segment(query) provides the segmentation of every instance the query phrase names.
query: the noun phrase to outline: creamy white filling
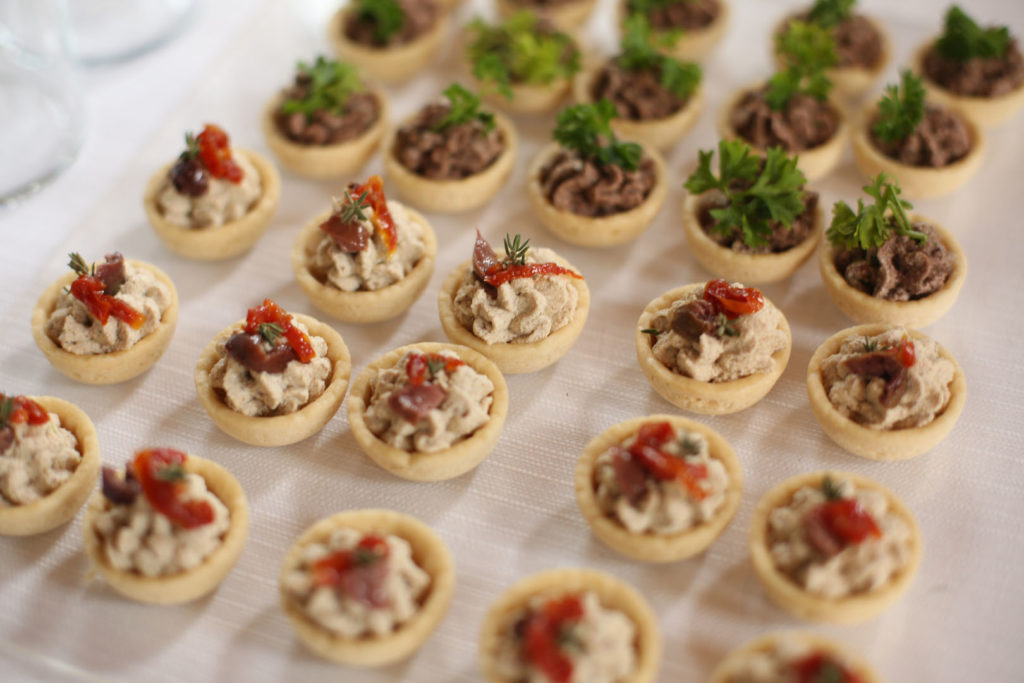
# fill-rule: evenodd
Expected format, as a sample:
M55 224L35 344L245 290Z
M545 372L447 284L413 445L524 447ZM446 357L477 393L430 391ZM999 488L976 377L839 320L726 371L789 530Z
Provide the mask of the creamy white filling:
M125 262L124 266L126 280L114 296L145 316L145 321L139 329L135 329L111 314L104 325L91 315L85 305L66 290L59 294L55 308L46 322L46 335L64 350L77 355L96 355L129 349L160 325L164 314L171 304L171 294L168 287L150 271Z
M793 683L797 674L794 667L799 661L820 651L813 644L793 634L787 634L776 639L766 648L747 653L745 658L733 672L727 683ZM849 669L847 664L831 652L825 652L828 658Z
M50 413L50 421L39 425L24 423L12 425L13 440L10 446L0 454L0 508L28 504L40 499L53 492L71 477L81 461L82 455L77 449L77 440L73 433L62 427L58 415Z
M403 538L393 535L384 536L388 549L386 574L382 583L387 605L382 607L375 607L345 595L342 591L330 586L315 586L311 568L320 559L337 552L353 550L364 537L361 532L348 528L341 528L333 532L326 543L312 543L303 548L300 564L283 577L284 588L287 594L303 608L308 617L327 630L348 638L355 638L368 635L381 636L391 633L412 618L419 610L431 583L431 578L414 560L410 544Z
M208 187L204 194L194 197L178 192L168 176L157 196L157 205L166 220L181 227L198 229L216 227L243 218L263 193L260 174L242 150L232 150L233 158L244 174L241 181L237 183L207 175Z
M532 343L541 341L568 324L575 314L578 303L578 291L567 275L518 278L494 288L482 283L469 269L452 298L456 318L462 326L487 343ZM525 263L538 263L557 262L557 255L550 249L529 249L525 258Z

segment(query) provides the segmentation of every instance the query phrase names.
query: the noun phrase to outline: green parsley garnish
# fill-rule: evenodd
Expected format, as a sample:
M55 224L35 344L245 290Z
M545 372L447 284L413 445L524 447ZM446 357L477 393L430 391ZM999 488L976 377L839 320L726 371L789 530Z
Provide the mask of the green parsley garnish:
M595 104L583 104L567 107L559 112L553 137L563 148L574 151L582 158L595 160L599 165L615 165L626 171L632 171L637 169L643 157L643 149L638 143L619 141L610 127L611 119L617 117L617 112L613 104L605 98Z
M525 265L525 260L526 254L529 249L529 239L523 240L519 234L512 236L506 234L504 241L504 248L506 256L505 263L512 265Z
M851 17L856 0L816 0L808 14L808 21L824 28L832 28Z
M479 97L459 84L454 82L442 92L450 104L449 112L433 126L434 130L439 131L455 126L477 120L481 122L486 130L491 130L495 126L493 113L480 110L481 101Z
M832 222L826 234L830 242L846 249L860 248L865 250L883 245L891 236L894 230L899 235L905 235L922 243L927 240L927 235L912 228L906 210L912 208L912 204L899 198L900 188L883 172L862 188L864 192L875 200L873 205L865 206L863 199L858 199L856 214L843 200L834 204Z
M777 111L784 110L792 98L799 94L805 94L823 102L828 96L833 84L824 71L839 63L834 39L830 31L817 24L795 21L789 23L785 31L776 37L776 51L787 66L773 75L769 82L765 98L771 108Z
M356 20L362 23L372 24L374 28L374 40L379 44L385 44L405 26L405 14L398 0L356 0L354 9Z
M350 96L365 89L359 77L357 69L350 64L318 56L312 66L304 62L298 62L297 70L310 78L309 91L302 99L289 98L281 104L281 109L285 114L302 113L309 120L317 111L322 110L338 114L342 113Z
M258 328L260 336L271 346L275 345L277 340L284 332L283 328L278 323L261 323Z
M882 141L888 143L899 141L907 138L924 118L926 90L921 79L908 69L901 72L901 82L899 86L889 84L885 90L885 94L878 104L879 115L872 129L875 136Z
M719 161L719 175L711 172L712 151L700 151L698 168L686 181L685 188L695 195L711 190L719 190L724 195L728 203L727 207L711 209L710 214L716 221L713 230L721 235L729 235L739 232L745 244L753 248L766 245L773 231L772 222L777 222L788 228L806 208L802 188L807 179L797 166L797 158L787 156L783 148L775 147L767 149L763 160L752 153L750 146L741 140L721 140L718 145Z
M942 57L953 61L964 62L974 58L1000 58L1005 55L1011 42L1009 31L1006 26L983 29L957 5L953 5L946 13L944 23L944 31L935 44L935 48Z
M565 33L540 31L536 15L526 9L515 13L498 26L491 26L477 17L466 27L472 36L467 49L468 58L474 75L479 81L494 88L510 100L514 97L510 85L519 83L545 85L560 79L570 78L581 69L580 53L571 37Z
M658 72L661 86L680 100L685 101L692 95L700 83L702 75L701 66L692 62L684 62L662 54L653 46L650 23L644 14L632 14L625 21L623 34L620 44L621 53L616 60L619 66L630 71L652 70Z

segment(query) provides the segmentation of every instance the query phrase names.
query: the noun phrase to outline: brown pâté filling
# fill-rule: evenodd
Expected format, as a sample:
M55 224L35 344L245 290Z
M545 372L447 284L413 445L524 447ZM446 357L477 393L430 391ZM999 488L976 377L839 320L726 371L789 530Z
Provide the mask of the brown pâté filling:
M488 168L504 152L506 141L497 126L489 130L477 119L438 129L439 124L449 113L451 105L447 102L430 103L421 110L410 123L398 130L393 153L401 164L414 173L433 180L458 180L477 174Z
M376 47L388 47L408 43L430 31L440 17L440 7L432 0L397 0L403 11L403 20L402 27L385 41L378 40L376 21L360 18L357 13L351 13L346 19L343 32L351 41L362 45Z
M782 146L789 154L821 146L834 136L839 124L839 115L832 106L809 95L799 93L791 97L784 110L774 111L765 99L767 86L745 93L729 114L730 123L740 136L753 146L764 149L774 146Z
M872 143L886 155L904 164L920 167L932 167L937 168L947 166L966 156L972 147L971 136L967 125L961 116L945 108L926 104L924 117L911 134L902 140L886 142L877 137L873 132L875 121L870 124Z
M626 171L614 164L599 164L591 159L583 159L574 152L562 150L541 169L540 182L543 194L556 209L588 217L600 217L628 211L640 205L647 198L656 182L656 171L653 160L645 156L636 170Z
M837 57L837 68L858 68L871 69L878 65L882 57L882 37L872 22L864 16L855 14L835 25L831 30ZM809 22L809 13L805 12L791 16L786 25L791 21Z
M336 113L326 109L317 109L310 117L301 112L286 113L279 108L273 117L280 132L290 140L302 145L319 146L338 144L357 138L370 128L380 117L380 103L376 95L367 91L349 94L342 112ZM307 97L312 86L310 74L300 71L296 76L294 83L282 92L282 102L290 100L303 100Z
M721 12L721 6L718 0L680 0L653 8L646 14L652 29L663 31L676 29L689 30L703 29L715 21Z
M599 71L592 84L591 95L596 102L604 98L612 102L621 118L636 121L654 120L668 117L679 111L685 103L661 85L661 75L659 69L648 69L634 70L625 69L612 60Z
M955 257L941 241L932 226L921 223L912 223L912 229L926 234L929 239L921 243L909 236L895 234L881 246L864 250L859 248L838 250L835 259L835 266L848 284L857 289L875 297L892 301L909 301L923 298L943 288L957 265Z
M982 58L976 57L963 62L944 58L933 46L925 53L923 60L923 68L927 77L947 90L961 96L986 97L999 97L1020 88L1024 81L1024 58L1015 40L1010 43L1003 57Z
M759 254L780 253L788 250L802 243L814 231L814 219L820 195L814 191L801 188L804 193L804 210L791 224L789 228L777 221L771 221L772 232L768 238L768 244L753 248L744 241L742 231L737 228L726 235L714 230L716 220L710 213L712 209L725 208L729 205L726 197L718 191L709 192L698 206L698 219L702 230L716 243L737 252ZM751 186L750 182L736 182L736 189L745 189L740 185Z

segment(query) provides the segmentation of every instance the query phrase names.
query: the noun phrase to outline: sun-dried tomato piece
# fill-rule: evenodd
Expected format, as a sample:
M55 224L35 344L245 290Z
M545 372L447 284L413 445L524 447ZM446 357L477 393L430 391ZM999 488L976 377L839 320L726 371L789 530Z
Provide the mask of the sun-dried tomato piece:
M301 362L307 363L317 356L309 338L304 332L293 324L293 317L267 297L263 303L248 310L246 319L245 332L249 334L258 334L260 325L264 323L277 324L282 330L282 335L295 352Z
M718 311L730 319L734 319L741 315L756 313L764 306L764 297L760 290L750 287L745 288L733 286L723 279L716 279L708 282L705 286L703 298L715 304Z
M856 545L872 537L881 537L881 531L873 518L854 498L827 501L811 509L804 518L804 527L809 541L825 556L830 557L849 545Z
M695 465L687 462L684 458L665 452L663 447L676 435L669 422L650 422L643 425L638 432L635 440L628 450L632 457L657 479L668 481L674 480L681 484L694 499L703 500L707 494L700 485L701 480L707 478L707 467L702 464Z
M146 320L146 316L121 300L104 293L106 288L105 284L95 276L82 275L71 283L70 292L73 296L84 304L88 312L103 326L107 323L111 315L124 322L134 329L140 329Z
M573 670L572 659L563 652L563 644L566 640L566 632L585 615L579 595L568 595L549 600L538 610L528 615L523 630L522 653L527 662L545 674L552 683L568 683L572 676Z
M916 351L913 341L904 336L901 340L896 350L898 359L902 366L908 369L914 365L916 361Z
M156 511L187 530L211 523L214 519L214 510L207 500L184 500L182 496L186 486L184 481L185 473L183 466L187 456L182 452L167 448L141 450L136 454L132 467L147 500Z
M34 426L47 423L50 418L49 413L35 401L28 397L20 395L11 397L0 394L0 405L4 405L5 414L0 420L0 424L22 424L27 423Z
M433 353L426 354L415 352L410 354L409 358L406 364L406 372L410 385L419 385L433 378L434 373L439 369L443 369L449 375L466 363L460 359Z
M496 287L516 279L528 278L540 275L566 275L578 279L583 279L581 274L553 263L513 264L501 260L482 236L478 229L474 250L473 263L474 271L481 280L488 284Z
M313 584L319 587L333 587L353 600L375 608L387 607L390 601L385 584L387 573L387 560L390 550L385 539L375 534L368 534L362 538L354 549L335 552L316 561L312 566Z
M200 160L213 177L227 180L235 184L240 183L244 175L242 170L233 159L228 136L224 130L213 124L206 124L203 130L196 138L198 143Z
M397 232L394 222L387 205L387 201L383 189L382 176L374 175L361 185L351 184L347 191L352 201L358 201L361 195L366 191L366 198L374 212L372 220L387 249L389 258L397 247Z
M615 475L615 479L621 494L630 504L636 506L644 499L648 491L648 483L647 470L626 450L617 446L613 448L611 463Z
M795 683L862 683L862 679L829 654L820 652L814 652L799 659L791 664L791 669L796 676Z

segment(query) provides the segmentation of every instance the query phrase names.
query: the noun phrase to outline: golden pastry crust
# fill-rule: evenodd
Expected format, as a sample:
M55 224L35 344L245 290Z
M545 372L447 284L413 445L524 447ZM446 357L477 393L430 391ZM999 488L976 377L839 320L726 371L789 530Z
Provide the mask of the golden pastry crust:
M291 260L293 270L300 286L317 309L335 318L346 322L365 323L387 320L399 315L408 309L425 290L432 274L437 253L436 236L428 221L419 213L408 207L404 207L409 216L423 227L425 253L403 279L379 290L346 292L321 282L309 271L309 264L323 233L318 227L330 216L330 212L321 213L303 227L297 236L292 249Z
M430 179L413 172L404 166L395 155L395 145L399 127L409 122L411 117L390 132L382 151L385 173L389 181L394 184L401 196L422 210L436 212L462 212L478 208L489 202L505 183L514 167L518 148L518 139L514 126L508 118L494 111L494 121L504 140L504 149L492 163L481 172L463 179L447 180Z
M798 158L798 167L804 174L808 183L828 175L835 169L841 159L849 133L849 126L847 113L837 100L833 98L828 102L838 116L838 126L833 136L821 145L795 153ZM730 96L719 110L716 122L717 130L722 139L740 139L750 143L739 134L730 121L731 113L745 94L762 86L762 82L738 89ZM765 149L751 145L751 149L761 157L765 154Z
M73 404L58 398L29 396L48 412L58 415L62 426L76 437L76 448L82 457L73 474L55 490L38 500L22 505L0 507L0 535L23 536L38 534L51 530L72 520L87 499L96 483L101 464L99 444L95 427L85 412Z
M57 300L62 290L70 285L78 276L74 273L67 273L52 284L42 293L33 311L31 324L33 337L37 345L54 367L69 378L88 384L99 385L119 383L136 377L154 365L169 345L174 333L178 317L179 303L177 292L172 281L164 272L152 264L135 260L127 260L133 267L147 270L168 288L172 299L157 327L130 348L105 354L79 355L64 350L49 338L45 331L47 321L55 309Z
M721 40L731 20L731 7L728 0L718 0L720 10L718 15L712 23L700 29L682 31L677 39L670 45L660 47L661 51L677 59L687 61L702 61L717 45ZM626 8L626 0L619 0L617 7L618 20L620 31L623 27L623 23L627 15ZM655 32L653 37L656 44L661 44L659 32Z
M838 643L811 632L795 631L773 631L752 640L731 651L712 672L709 683L734 683L736 675L741 671L747 661L753 654L773 652L782 640L797 640L810 646L816 652L824 653L841 663L863 683L882 683L877 673L864 659L852 655Z
M250 250L267 229L279 203L281 187L279 174L272 162L252 150L232 148L233 153L244 155L259 172L262 188L260 197L242 218L214 227L195 229L180 226L166 220L158 205L158 195L173 164L167 164L151 177L144 194L143 202L146 215L156 234L168 249L184 257L197 260L212 261L228 259Z
M596 5L596 0L575 0L571 2L559 3L542 9L536 8L530 10L537 14L545 16L557 29L570 34L578 33L583 24L588 20ZM524 8L531 9L521 4L514 3L509 0L497 0L498 15L503 19Z
M590 441L585 447L575 469L574 482L577 502L584 518L597 538L614 550L628 557L647 562L675 562L703 552L726 528L736 513L742 493L742 471L734 450L722 436L710 428L693 420L678 416L659 414L624 421L610 427ZM724 503L712 519L675 534L633 533L603 512L596 498L594 479L595 462L599 456L636 433L645 423L670 422L675 429L699 433L707 439L710 457L717 459L723 464L728 475L729 485Z
M572 82L570 78L562 78L546 84L514 83L510 85L513 95L511 101L499 93L487 91L481 95L482 99L492 105L508 112L519 114L540 114L552 111L561 103L571 90ZM478 92L486 86L474 77L473 81Z
M228 509L231 523L220 545L198 567L172 575L155 577L148 577L136 572L122 571L111 566L105 554L102 539L95 529L96 520L105 507L105 500L101 491L94 493L86 509L82 527L84 549L92 564L109 586L126 597L139 602L164 605L184 603L198 598L214 590L229 573L242 553L248 536L249 514L245 493L233 475L217 463L188 454L184 466L186 472L199 474L205 480L207 487Z
M770 598L779 606L801 619L841 624L860 622L877 616L906 591L915 576L922 555L922 543L920 531L914 518L905 504L889 490L872 480L852 473L819 471L787 479L767 492L758 503L753 514L749 538L751 557L756 572ZM906 566L886 585L869 593L861 593L837 599L830 599L814 595L805 590L776 568L771 556L768 543L768 523L771 510L788 503L796 491L805 486L820 487L826 474L848 480L858 489L870 489L885 494L892 512L903 518L910 529L910 557Z
M745 253L718 244L702 229L698 215L702 195L688 194L683 204L683 226L690 252L704 268L718 277L750 284L762 284L776 282L790 276L811 256L823 233L825 222L824 210L820 201L815 208L812 231L804 240L795 246L782 252L761 254Z
M699 381L672 371L655 358L649 336L641 331L651 327L651 322L657 311L667 308L674 302L690 292L704 287L706 283L696 283L675 288L658 297L647 305L639 318L635 334L635 342L638 360L642 371L658 394L677 407L701 414L718 415L735 413L750 407L767 395L784 371L789 359L792 346L792 340L788 322L780 309L780 325L778 329L785 333L788 342L785 347L773 354L774 368L770 373L758 373L730 381L716 383ZM765 297L765 305L774 305Z
M349 351L342 338L332 327L306 315L293 313L293 318L307 327L309 334L324 338L328 345L327 357L332 363L331 377L322 394L295 412L285 415L252 417L234 411L220 398L212 386L210 372L221 356L217 352L218 343L241 330L245 321L238 321L220 332L204 349L196 366L194 378L199 399L215 424L227 434L245 443L257 446L282 446L298 442L319 432L336 413L345 395L351 372L351 359Z
M438 298L438 308L441 325L447 337L454 343L469 347L488 358L505 374L518 374L534 372L553 364L566 354L576 342L585 325L590 305L590 293L585 279L569 278L578 293L577 307L572 320L565 326L553 332L541 341L529 343L501 343L489 344L461 325L456 317L454 309L454 298L466 273L472 266L472 261L466 261L454 269L443 281ZM558 258L558 264L580 273L578 269L564 259Z
M382 468L402 478L414 481L438 481L457 477L477 467L493 450L500 436L508 410L508 388L503 376L496 365L481 354L467 347L453 344L423 342L401 347L376 358L361 372L354 382L348 405L349 422L353 435L363 452ZM494 386L488 421L471 435L440 451L431 453L410 452L391 445L377 437L365 423L365 413L371 401L371 383L378 371L393 368L405 352L414 350L427 354L453 350L471 368L487 377Z
M654 162L656 178L655 183L646 199L638 206L630 210L601 217L589 217L558 209L549 202L545 196L540 181L541 171L562 148L556 143L551 143L536 156L529 169L527 187L530 202L536 216L547 229L566 242L579 246L598 247L616 246L634 240L647 229L662 207L668 191L667 167L662 156L650 146L643 145L644 155Z
M351 41L344 31L345 19L351 7L346 4L332 16L328 24L327 39L332 49L340 59L356 65L369 79L387 84L397 84L407 80L430 65L440 48L449 23L448 13L442 7L434 24L430 30L407 43L390 47L372 47Z
M949 434L958 420L966 400L966 385L964 373L952 354L939 344L939 355L954 365L954 375L950 387L951 395L948 403L932 422L920 427L880 430L861 425L840 413L829 400L823 383L821 367L825 360L838 351L844 340L852 336L859 337L875 336L891 328L889 324L867 324L845 329L831 336L817 348L809 363L806 382L811 408L823 429L833 441L850 453L873 460L902 460L914 457L930 450ZM906 330L913 339L930 340L927 336L915 330Z
M893 177L900 187L902 196L908 199L929 199L947 195L955 191L976 173L984 156L985 140L980 129L970 117L960 112L971 139L971 149L964 157L946 166L939 168L911 166L891 158L880 151L870 139L869 125L877 110L877 103L871 102L862 109L855 124L852 140L855 163L866 179L874 178L879 172L884 172Z
M292 141L281 132L275 120L275 115L282 103L282 96L278 95L266 106L261 123L266 142L283 167L299 177L317 180L343 178L354 174L366 164L376 151L388 127L389 105L388 99L383 91L373 89L372 93L379 103L378 117L369 128L353 139L330 145L305 145Z
M421 646L437 627L447 610L454 592L455 574L453 559L447 547L431 528L413 517L390 510L380 509L363 509L342 512L318 521L303 532L289 550L283 561L279 583L282 608L304 645L318 655L333 662L362 667L383 666L406 658ZM352 528L365 534L394 535L401 537L411 545L413 560L432 578L429 592L415 615L391 634L382 637L346 638L328 631L310 619L284 588L286 575L300 566L304 547L314 542L325 543L333 531L340 528Z
M938 320L953 306L966 279L967 269L966 256L955 237L934 220L919 214L912 214L907 217L913 222L920 222L932 226L941 242L955 258L955 268L943 288L921 299L909 301L892 301L872 296L848 284L834 264L838 248L826 239L819 253L819 268L825 288L839 309L852 320L861 323L877 322L916 328L924 327Z
M932 38L917 49L912 57L910 66L922 79L930 100L947 108L959 110L970 120L984 127L994 127L1003 124L1017 113L1024 104L1024 81L1013 91L997 97L983 97L958 95L944 88L929 78L923 67L924 57L938 39Z
M493 603L484 620L480 637L479 659L484 679L489 683L512 683L500 675L497 665L497 657L511 619L527 606L531 598L538 595L554 597L571 593L594 592L603 607L623 612L636 626L636 666L632 675L622 683L648 683L655 680L661 656L661 643L656 617L642 596L633 587L608 574L591 569L573 568L562 568L539 572L523 578L511 586Z
M612 119L611 126L616 135L624 139L638 142L644 145L658 149L667 149L677 143L694 125L703 109L705 99L703 81L678 111L665 118L635 121L619 117ZM592 84L602 67L598 67L579 72L573 80L573 94L577 103L593 103Z

